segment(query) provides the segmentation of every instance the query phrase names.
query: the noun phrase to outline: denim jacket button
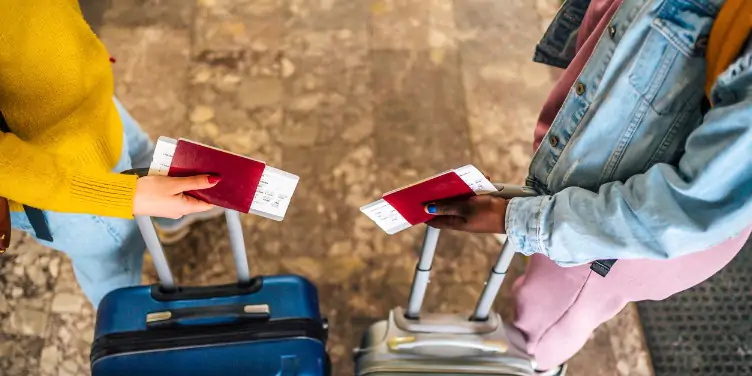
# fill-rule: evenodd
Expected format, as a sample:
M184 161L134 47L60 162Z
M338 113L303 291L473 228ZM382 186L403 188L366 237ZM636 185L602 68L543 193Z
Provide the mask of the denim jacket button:
M548 140L550 145L555 148L559 145L559 138L555 135L549 135Z
M616 29L615 26L611 25L610 25L608 29L609 35L613 39L616 33Z
M585 85L581 82L579 82L576 84L575 91L578 96L580 96L584 94L586 89Z

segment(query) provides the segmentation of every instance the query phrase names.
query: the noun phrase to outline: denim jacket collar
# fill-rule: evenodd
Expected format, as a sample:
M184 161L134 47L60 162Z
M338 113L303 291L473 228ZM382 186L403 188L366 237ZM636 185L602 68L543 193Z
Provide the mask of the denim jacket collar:
M591 1L592 0L566 0L559 10L538 44L533 57L533 61L564 69L566 69L574 57L578 32Z

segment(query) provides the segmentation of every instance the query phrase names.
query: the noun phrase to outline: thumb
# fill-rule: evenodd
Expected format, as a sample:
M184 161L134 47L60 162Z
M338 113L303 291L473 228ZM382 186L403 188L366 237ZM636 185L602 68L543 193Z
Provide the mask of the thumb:
M430 203L425 206L425 211L429 214L440 216L460 216L465 217L470 211L470 204L466 199L461 201L449 201Z
M187 191L207 189L216 186L221 180L221 178L217 176L207 175L196 175L198 176L184 177L178 177L171 179L173 180L171 189L175 194Z

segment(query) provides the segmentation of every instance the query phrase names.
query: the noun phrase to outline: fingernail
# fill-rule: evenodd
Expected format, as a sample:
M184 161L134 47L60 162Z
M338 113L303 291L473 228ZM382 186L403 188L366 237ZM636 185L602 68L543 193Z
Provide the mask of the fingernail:
M215 184L221 181L221 178L217 176L208 176L207 179L209 184Z
M435 214L436 212L436 205L432 203L426 206L426 209L427 213L431 214Z

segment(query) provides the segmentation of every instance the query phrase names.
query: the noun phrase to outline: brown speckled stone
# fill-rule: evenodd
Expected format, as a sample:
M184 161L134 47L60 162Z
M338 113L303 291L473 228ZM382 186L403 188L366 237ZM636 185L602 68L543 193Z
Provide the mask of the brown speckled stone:
M44 339L32 336L12 335L4 333L0 333L0 374L7 376L39 376L39 362L44 343Z

